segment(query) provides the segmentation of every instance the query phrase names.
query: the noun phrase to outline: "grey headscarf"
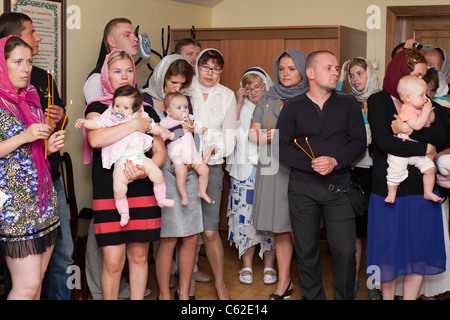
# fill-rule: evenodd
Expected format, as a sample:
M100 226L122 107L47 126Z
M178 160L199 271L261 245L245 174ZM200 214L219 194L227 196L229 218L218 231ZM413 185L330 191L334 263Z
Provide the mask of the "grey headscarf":
M274 67L273 86L263 95L271 99L289 99L295 97L308 91L309 90L309 86L306 74L305 61L306 63L306 55L302 52L298 50L292 49L287 49L278 56L275 62ZM300 85L295 87L287 87L283 86L280 82L278 70L279 68L279 62L280 58L285 52L290 56L296 67L299 71L302 77L302 81Z
M164 91L165 79L166 74L171 64L177 60L185 60L189 62L185 57L179 54L171 54L164 57L156 66L150 79L149 86L145 89L142 90L142 91L159 100L164 101L166 94Z

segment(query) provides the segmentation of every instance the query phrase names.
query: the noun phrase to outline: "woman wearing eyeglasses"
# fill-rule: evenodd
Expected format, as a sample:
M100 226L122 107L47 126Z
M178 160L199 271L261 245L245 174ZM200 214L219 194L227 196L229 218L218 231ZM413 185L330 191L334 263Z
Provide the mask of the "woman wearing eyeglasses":
M234 149L237 114L237 107L234 92L219 83L220 78L224 65L223 55L215 49L205 49L199 55L196 65L196 72L190 92L192 98L194 115L197 125L208 128L207 132L200 137L201 143L199 152L203 157L209 168L209 180L207 193L212 200L211 204L202 200L202 210L204 231L202 235L205 244L205 248L214 276L217 295L220 300L231 299L225 286L223 275L224 271L224 254L221 240L218 230L222 188L222 184L224 173L222 167L225 157L229 156Z
M255 229L252 218L254 186L258 161L258 146L248 140L248 132L255 105L266 91L272 87L272 81L265 71L257 67L252 67L245 71L241 80L240 87L236 93L237 107L240 118L236 135L236 145L233 153L227 160L226 170L230 173L231 180L227 214L229 227L228 236L230 244L234 242L239 254L239 259L242 259L242 268L239 273L239 281L244 284L253 284L253 272L252 268L254 255L258 246L260 259L264 259L263 282L268 285L276 282L276 272L273 268L275 260L274 242L273 235L269 232L259 231Z
M276 289L268 298L272 300L282 300L290 296L293 288L290 275L290 269L293 252L292 229L290 219L288 203L288 185L290 168L277 160L277 150L273 147L278 144L273 139L277 123L281 110L287 101L307 91L309 87L306 75L305 66L306 57L303 52L292 49L288 49L279 55L275 61L273 78L274 86L268 90L258 102L255 107L249 132L249 140L258 144L260 152L255 184L253 212L253 219L256 229L274 233L276 258L278 270L278 281Z

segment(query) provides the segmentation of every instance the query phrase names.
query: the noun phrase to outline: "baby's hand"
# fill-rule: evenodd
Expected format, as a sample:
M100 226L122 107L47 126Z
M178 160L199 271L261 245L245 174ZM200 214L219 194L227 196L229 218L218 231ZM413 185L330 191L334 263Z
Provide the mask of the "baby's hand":
M211 145L206 148L203 155L203 160L204 158L205 163L207 163L212 155L216 153L217 149L216 145Z
M85 123L85 119L81 118L77 119L77 120L75 124L75 128L78 129L82 127L83 127L84 123Z
M431 111L435 108L432 105L432 103L430 99L427 99L422 108L422 111Z
M162 130L162 131L160 135L163 140L163 141L168 140L172 140L175 136L175 134L166 129Z

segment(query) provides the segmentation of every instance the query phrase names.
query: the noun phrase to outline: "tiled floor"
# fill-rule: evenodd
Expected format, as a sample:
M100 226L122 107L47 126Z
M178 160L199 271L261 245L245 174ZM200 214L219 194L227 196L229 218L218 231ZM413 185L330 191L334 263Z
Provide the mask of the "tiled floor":
M275 290L277 284L271 285L265 285L262 280L263 276L263 264L259 257L255 255L253 267L253 274L254 280L252 285L245 285L240 283L238 279L238 274L241 267L241 262L238 258L237 254L237 250L234 246L230 246L228 241L226 241L226 231L220 231L223 243L225 258L225 274L224 276L227 288L233 300L267 300L270 293ZM326 242L322 242L321 259L323 282L324 288L328 299L333 299L333 291L332 287L333 277L333 261ZM206 283L202 283L196 282L196 300L217 300L214 286L214 282ZM294 289L290 299L293 300L300 300L302 296L299 284L296 261L293 259L291 267L291 277L294 284ZM151 295L146 298L152 300L156 299L159 290L156 282L154 264L151 264L150 269L148 286L152 291ZM358 300L365 300L369 299L369 294L366 285L366 279L365 270L360 270L360 288L355 299ZM200 254L198 266L200 270L212 276L212 272L207 259L202 248ZM173 298L175 288L170 290Z

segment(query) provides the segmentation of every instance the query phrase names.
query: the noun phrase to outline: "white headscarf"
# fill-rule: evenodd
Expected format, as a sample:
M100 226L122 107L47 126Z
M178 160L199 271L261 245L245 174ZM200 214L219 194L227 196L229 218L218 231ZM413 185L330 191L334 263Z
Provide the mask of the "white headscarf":
M257 165L259 157L258 149L257 145L249 141L248 136L248 131L250 127L253 112L255 108L255 104L246 97L240 112L239 128L238 128L236 136L236 145L233 153L227 159L227 164L226 169L230 174L230 176L239 181L247 180L250 176L255 165ZM262 79L265 84L267 92L273 85L272 80L264 70L258 67L253 67L246 70L243 75L240 82L240 86L243 88L242 79L249 74L256 74Z
M203 94L208 94L212 93L219 84L220 80L220 75L216 83L211 87L207 87L201 84L199 80L199 68L198 64L200 59L204 53L211 50L214 51L218 52L222 57L223 59L223 56L219 50L212 48L208 48L204 50L198 55L197 60L195 66L195 75L193 81L193 89L199 90Z
M245 71L242 77L240 82L240 86L243 87L242 81L246 75L251 74L255 74L261 77L266 86L266 90L268 90L273 86L273 82L269 75L262 69L258 67L251 67Z
M225 158L231 154L234 148L235 144L236 114L236 99L233 91L219 83L220 77L212 87L207 87L201 84L199 80L199 62L204 54L209 50L217 52L223 57L217 49L209 48L202 51L197 58L195 69L196 73L194 77L192 85L188 93L192 98L195 121L196 120L200 126L208 127L206 134L202 135L200 150L200 155L204 152L206 147L214 144L217 148L215 153L211 157L207 163L210 165L222 164ZM207 98L203 99L205 94L207 94Z
M150 79L149 86L141 91L159 100L164 101L166 94L164 91L165 81L165 77L168 70L171 64L177 60L185 60L189 62L185 57L179 54L172 54L166 56L157 64ZM183 89L179 92L183 93Z
M241 109L240 118L241 127L244 123L245 128L244 129L248 130L250 125L251 120L255 106L255 104L248 99L248 97L244 99L244 103ZM263 81L268 92L273 85L273 83L269 75L262 69L258 67L253 67L246 70L243 75L240 82L240 86L243 87L242 81L246 75L251 74L255 74L259 76Z
M373 67L370 61L362 57L358 57L358 59L364 60L367 65L366 71L367 75L367 82L366 86L363 91L359 91L355 88L353 86L350 79L350 75L348 76L348 80L350 84L352 91L356 97L359 102L363 102L368 100L369 96L380 91L381 91L380 84L379 80ZM350 67L348 71L350 71Z

